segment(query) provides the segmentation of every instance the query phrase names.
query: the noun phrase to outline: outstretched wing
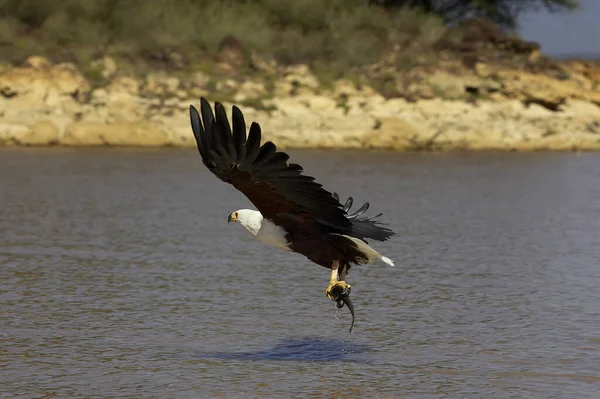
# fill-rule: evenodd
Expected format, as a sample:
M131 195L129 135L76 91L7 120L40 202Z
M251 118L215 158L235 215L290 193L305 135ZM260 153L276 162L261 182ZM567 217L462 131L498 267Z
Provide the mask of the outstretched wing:
M278 151L273 143L269 141L261 145L261 130L258 123L253 122L246 138L246 126L242 112L234 105L232 111L233 130L229 123L224 107L219 103L215 103L215 115L205 97L201 99L200 114L194 107L190 106L191 125L204 165L221 180L231 184L245 195L265 217L279 224L302 223L307 220L313 220L321 224L350 234L352 225L339 201L335 198L311 177L302 174L303 169L300 165L287 162L289 157L286 153Z

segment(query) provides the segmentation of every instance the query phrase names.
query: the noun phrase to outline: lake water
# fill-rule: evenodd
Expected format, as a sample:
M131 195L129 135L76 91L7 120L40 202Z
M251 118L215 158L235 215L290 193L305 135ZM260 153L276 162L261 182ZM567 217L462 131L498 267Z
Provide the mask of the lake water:
M384 219L398 234L390 241L373 245L396 262L396 267L378 264L352 268L349 276L357 321L351 334L348 309L337 310L325 295L330 272L298 256L257 243L239 225L226 223L229 212L252 206L242 195L207 172L195 150L59 149L0 148L0 398L276 398L600 398L600 154L550 153L407 154L386 152L289 151L292 157L329 189L371 204L370 214L384 212Z

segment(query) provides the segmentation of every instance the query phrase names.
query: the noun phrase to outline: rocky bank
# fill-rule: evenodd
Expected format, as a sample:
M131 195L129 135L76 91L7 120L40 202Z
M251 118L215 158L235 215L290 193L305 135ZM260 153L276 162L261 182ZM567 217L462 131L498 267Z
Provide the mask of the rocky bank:
M563 62L560 73L552 76L480 63L476 64L469 73L454 74L443 71L427 72L410 84L392 83L404 96L385 96L367 85L357 85L347 80L339 80L325 89L305 65L285 68L271 83L258 79L237 80L230 78L217 80L199 71L184 78L158 71L140 79L120 73L110 59L103 60L103 75L108 83L95 88L72 63L52 64L42 57L32 57L22 66L0 67L0 145L57 146L162 146L191 147L195 145L189 124L188 109L190 104L198 104L200 95L213 100L227 97L226 105L237 104L245 114L247 121L259 121L265 137L283 148L375 148L399 150L446 150L453 149L502 150L600 150L600 63L575 61Z

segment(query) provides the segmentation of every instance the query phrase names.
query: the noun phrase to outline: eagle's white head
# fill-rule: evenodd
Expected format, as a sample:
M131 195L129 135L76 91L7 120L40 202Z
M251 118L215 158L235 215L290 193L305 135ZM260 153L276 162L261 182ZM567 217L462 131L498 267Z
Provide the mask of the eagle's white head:
M262 225L263 217L261 213L255 210L245 209L241 209L231 213L228 218L228 223L232 222L236 222L243 226L244 228L254 236L256 236Z
M236 222L243 226L249 233L257 239L262 242L285 250L290 251L289 244L286 238L286 231L267 219L263 218L263 216L259 211L247 209L241 209L230 214L228 218L228 222Z

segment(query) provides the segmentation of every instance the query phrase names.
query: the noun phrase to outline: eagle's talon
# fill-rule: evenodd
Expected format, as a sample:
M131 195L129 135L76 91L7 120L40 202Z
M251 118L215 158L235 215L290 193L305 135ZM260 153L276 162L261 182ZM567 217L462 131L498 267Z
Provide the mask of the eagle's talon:
M330 284L326 290L326 294L328 298L337 302L338 302L338 308L341 308L343 305L343 299L350 295L351 289L351 285L350 285L343 281L338 281ZM339 306L340 301L342 301L342 306Z

